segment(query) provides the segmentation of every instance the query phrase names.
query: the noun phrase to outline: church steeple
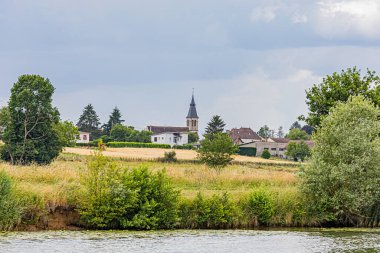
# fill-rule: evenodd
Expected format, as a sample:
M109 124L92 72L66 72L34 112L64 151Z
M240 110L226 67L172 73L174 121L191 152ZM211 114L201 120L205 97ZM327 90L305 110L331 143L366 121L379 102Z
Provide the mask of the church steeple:
M198 124L199 118L197 114L196 106L194 98L194 92L193 92L191 101L190 106L187 117L186 116L187 126L191 132L198 132Z

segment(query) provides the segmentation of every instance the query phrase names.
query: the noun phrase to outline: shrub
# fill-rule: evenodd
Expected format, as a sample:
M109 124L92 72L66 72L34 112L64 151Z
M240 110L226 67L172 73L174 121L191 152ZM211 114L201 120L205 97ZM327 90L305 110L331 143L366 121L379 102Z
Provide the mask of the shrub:
M174 151L168 151L170 152L166 152L165 151L164 156L161 160L163 162L168 162L168 163L172 162L176 162L177 160L176 156L176 152Z
M266 159L270 159L271 155L269 151L268 150L264 150L261 156L262 158Z
M191 150L196 148L192 145L190 144L184 144L186 145L177 146L173 146L174 149L187 150Z
M0 230L7 230L12 228L20 222L23 211L23 208L17 196L14 191L10 177L6 175L4 171L0 171Z
M251 193L246 201L245 206L245 212L253 221L259 225L268 225L272 218L274 214L275 210L274 200L272 196L264 189L261 188Z
M100 154L97 154L89 160L86 173L82 177L82 182L85 190L80 206L80 212L85 226L93 228L108 229L165 229L172 228L178 219L177 206L179 192L173 189L168 180L165 171L160 171L154 174L150 172L146 167L139 167L131 170L117 167L114 162Z
M170 149L171 147L170 145L166 144L148 143L130 142L110 142L106 144L108 145L106 146L111 147L118 148L125 147L144 148L159 148Z
M235 217L235 210L234 203L230 200L229 196L226 192L222 195L214 195L208 199L206 198L199 192L194 200L183 200L180 205L181 223L181 228L194 228L207 229L214 228L212 229L230 228L233 226L233 222Z

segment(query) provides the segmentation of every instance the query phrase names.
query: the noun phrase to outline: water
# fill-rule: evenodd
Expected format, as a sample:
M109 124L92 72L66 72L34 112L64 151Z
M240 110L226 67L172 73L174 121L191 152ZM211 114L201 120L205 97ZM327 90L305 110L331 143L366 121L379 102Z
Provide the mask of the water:
M225 252L242 253L253 252L257 253L264 252L283 252L287 253L310 252L380 252L380 232L368 232L352 231L348 232L334 231L245 231L240 230L236 231L187 231L181 230L177 231L143 232L128 232L82 231L74 232L70 231L20 232L0 233L0 252L86 252L102 253L115 252L132 252L136 253L145 252L194 253Z

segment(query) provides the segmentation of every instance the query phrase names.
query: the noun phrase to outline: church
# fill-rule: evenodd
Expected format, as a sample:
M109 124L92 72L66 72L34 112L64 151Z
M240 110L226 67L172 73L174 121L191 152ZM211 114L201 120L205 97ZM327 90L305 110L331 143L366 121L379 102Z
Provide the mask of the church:
M194 132L198 134L199 118L197 114L196 106L194 97L193 93L192 97L189 110L186 119L186 127L164 126L153 126L151 125L147 127L147 130L152 132L151 141L152 143L163 144L169 144L171 147L176 146L180 146L188 144L188 136L189 132Z

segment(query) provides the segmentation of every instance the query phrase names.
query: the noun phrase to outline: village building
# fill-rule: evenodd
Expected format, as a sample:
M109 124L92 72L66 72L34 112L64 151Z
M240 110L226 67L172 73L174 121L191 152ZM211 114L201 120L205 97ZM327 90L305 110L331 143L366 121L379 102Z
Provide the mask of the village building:
M152 132L151 141L152 143L163 144L168 144L173 147L174 146L179 146L183 145L188 144L188 136L189 132L199 133L198 132L199 118L197 114L196 106L194 98L194 93L192 97L189 110L186 119L186 127L164 126L153 126L151 125L147 127L147 130Z
M244 128L242 127L238 129L237 128L233 128L233 129L227 131L227 133L236 145L240 145L242 144L256 142L263 141L263 139L255 132L250 128Z
M76 142L79 143L89 143L90 141L90 133L88 132L81 132L80 130L79 135L79 137Z

